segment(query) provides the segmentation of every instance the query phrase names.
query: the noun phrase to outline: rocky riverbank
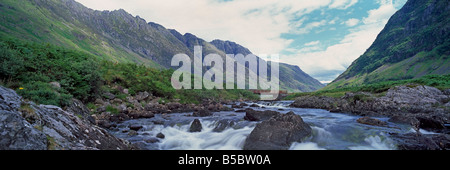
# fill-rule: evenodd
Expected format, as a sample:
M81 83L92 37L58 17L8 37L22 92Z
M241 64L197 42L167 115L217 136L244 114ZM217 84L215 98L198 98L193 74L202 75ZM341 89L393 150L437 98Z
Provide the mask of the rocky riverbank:
M342 97L338 98L323 96L303 96L296 99L291 105L292 107L307 108L317 108L329 110L331 112L348 113L366 117L357 120L360 123L383 127L386 123L370 117L382 116L391 118L388 121L396 123L402 123L411 125L416 131L416 133L402 134L390 134L398 144L398 149L415 150L423 150L450 149L450 143L449 126L450 120L450 89L442 91L433 87L418 85L403 85L391 88L387 92L379 94L374 94L365 92L347 93ZM439 134L422 134L419 129L423 129L434 132Z
M235 110L223 104L229 104L233 107L243 107L239 105L232 105L230 101L223 101L219 102L208 100L200 104L182 104L177 101L167 102L160 98L154 96L150 93L146 92L140 92L134 95L128 95L126 88L121 94L126 94L126 97L120 96L120 97L110 93L105 93L102 98L97 98L90 109L95 124L108 129L116 127L119 122L132 119L147 118L151 118L155 116L155 114L161 114L165 115L173 113L178 113L193 112L193 116L197 116L201 117L210 116L212 112L225 111L230 111Z
M323 96L304 96L297 98L291 106L301 108L316 108L325 109L334 112L338 112L349 113L362 116L383 116L392 118L389 121L400 123L405 123L410 124L417 129L420 128L437 132L448 133L448 128L445 126L450 123L450 89L443 91L433 87L417 85L419 86L397 86L390 89L385 93L379 94L374 94L365 92L347 93L342 97L338 98Z
M88 109L80 102L75 99L65 111L59 107L48 105L38 105L32 102L23 100L15 91L0 86L0 150L93 150L127 150L135 148L127 141L117 138L109 133L104 129L93 124L93 119L89 115Z

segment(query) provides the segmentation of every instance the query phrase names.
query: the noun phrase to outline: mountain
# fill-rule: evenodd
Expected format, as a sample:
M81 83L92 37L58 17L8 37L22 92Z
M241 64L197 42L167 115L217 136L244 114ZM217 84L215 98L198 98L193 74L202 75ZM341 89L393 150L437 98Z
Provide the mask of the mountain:
M107 11L98 11L92 10L72 0L35 0L31 1L25 0L3 0L0 5L1 16L0 35L3 37L11 37L29 40L36 42L49 43L83 51L92 54L101 58L121 62L129 62L142 63L153 67L168 66L170 62L169 56L180 53L190 54L190 50L169 33L170 32L155 25L149 24L143 19L139 17L134 17L123 10Z
M163 26L156 23L146 21L138 16L134 17L122 9L111 11L99 11L90 9L73 0L1 0L0 5L0 36L4 38L14 38L41 43L48 43L71 49L79 50L93 55L99 58L117 62L129 62L141 64L156 68L170 68L171 57L177 54L183 53L193 57L194 46L198 45L202 46L203 54L216 53L224 57L227 52L248 54L251 51L241 46L237 47L237 43L227 42L225 47L215 43L219 41L208 42L192 34L188 33L182 35L174 29L167 29ZM310 77L304 80L297 76L284 76L281 80L281 88L293 91L313 91L324 86L314 79ZM307 75L298 68L286 65L282 65L281 75L286 75L282 73L298 73L298 75ZM234 49L234 51L229 51L229 49Z
M291 65L284 63L279 63L279 71L280 87L286 90L294 92L308 92L315 91L325 86L324 85L304 72L297 66ZM213 40L211 43L219 49L223 51L227 54L241 54L245 55L252 54L250 50L234 42L229 41L217 40Z
M369 49L361 56L350 65L348 69L330 84L325 88L328 89L387 81L391 81L418 78L426 75L435 74L443 75L450 74L450 1L446 0L409 0L404 6L392 16Z

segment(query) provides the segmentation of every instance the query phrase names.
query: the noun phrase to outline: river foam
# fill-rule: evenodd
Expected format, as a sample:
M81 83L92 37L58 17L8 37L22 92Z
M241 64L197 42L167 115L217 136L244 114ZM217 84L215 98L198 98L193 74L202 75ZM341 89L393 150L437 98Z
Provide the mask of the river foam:
M213 132L216 122L210 121L200 121L203 127L203 128L201 132L188 132L189 128L189 125L176 126L172 127L167 127L161 130L161 132L166 135L159 145L159 148L163 150L240 150L243 148L246 138L250 134L254 127L246 126L242 128L236 129L232 128L228 128L221 132Z

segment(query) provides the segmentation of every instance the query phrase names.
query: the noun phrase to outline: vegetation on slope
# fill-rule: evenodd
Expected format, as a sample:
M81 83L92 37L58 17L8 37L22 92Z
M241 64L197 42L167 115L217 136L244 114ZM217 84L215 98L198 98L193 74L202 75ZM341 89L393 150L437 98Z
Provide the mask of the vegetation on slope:
M381 94L385 92L391 88L395 86L402 85L414 86L421 85L425 85L435 87L441 90L450 89L450 74L445 75L430 75L424 76L420 78L404 80L390 81L386 81L365 85L356 86L340 88L328 89L320 90L316 92L301 93L297 93L291 94L284 99L287 100L292 100L297 97L310 95L317 96L340 97L344 96L348 92L358 92L362 91L365 92L369 92L377 94Z
M103 60L97 58L87 53L47 44L41 44L11 39L0 40L0 84L16 90L23 97L41 104L48 104L60 106L64 106L68 104L72 97L76 98L85 102L93 101L106 92L114 92L118 95L123 95L112 89L113 86L120 86L129 90L130 95L140 92L146 91L167 100L172 100L179 99L181 103L198 103L205 99L222 100L251 99L257 99L257 96L250 92L245 90L175 90L171 85L170 80L173 70L160 70L133 63L121 63ZM57 82L60 87L51 84L51 82Z

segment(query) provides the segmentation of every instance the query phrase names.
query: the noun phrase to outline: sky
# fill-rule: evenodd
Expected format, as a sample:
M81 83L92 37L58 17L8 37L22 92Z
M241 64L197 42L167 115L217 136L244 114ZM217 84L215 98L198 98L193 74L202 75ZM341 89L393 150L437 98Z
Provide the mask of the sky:
M407 0L125 0L75 0L94 10L111 10L123 9L135 16L139 16L149 22L154 22L162 25L167 28L175 29L181 33L191 33L207 41L217 39L233 41L247 48L256 55L263 55L280 54L280 62L299 66L302 70L323 83L329 83L346 70L351 63L366 51L392 15L404 5Z

